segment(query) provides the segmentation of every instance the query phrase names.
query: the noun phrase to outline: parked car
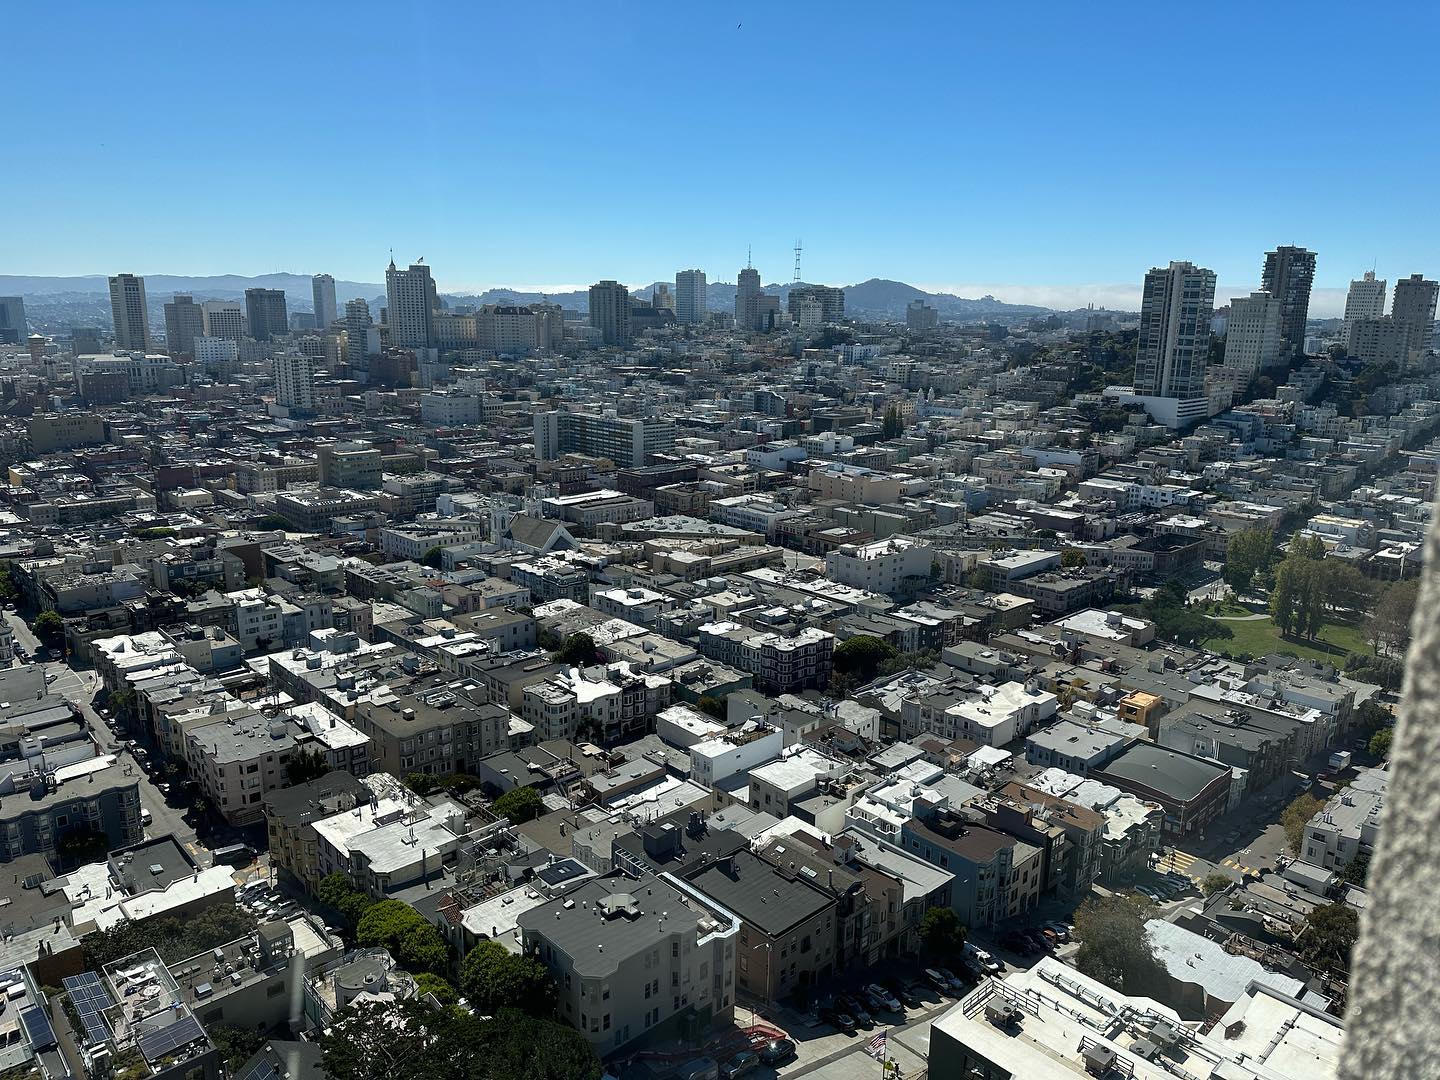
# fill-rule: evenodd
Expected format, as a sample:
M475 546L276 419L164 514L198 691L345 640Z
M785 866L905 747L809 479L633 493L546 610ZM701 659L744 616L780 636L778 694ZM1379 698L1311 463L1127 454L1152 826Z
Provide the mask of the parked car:
M947 981L952 992L959 994L964 992L968 985L948 968L941 967L936 969L941 976Z
M1038 950L1033 940L1026 932L1019 930L1011 930L1005 934L1000 943L1005 947L1023 956L1029 957L1035 954Z
M859 1024L868 1027L873 1025L874 1019L868 1008L855 995L846 994L836 997L836 1003L838 1007L851 1015Z
M1157 891L1147 886L1141 885L1136 885L1133 890L1155 903L1163 903L1165 898Z
M779 1038L772 1040L759 1050L759 1055L761 1062L767 1065L775 1065L780 1064L795 1056L796 1048L794 1042L787 1038Z
M991 954L970 942L966 942L963 949L963 956L987 973L994 974L1002 970L1003 965Z
M951 993L954 989L949 978L932 968L927 968L924 973L926 978L934 988L943 993Z
M830 1024L846 1034L854 1034L857 1029L856 1021L848 1012L840 1008L828 1007L821 1010L819 1014L822 1021Z
M1070 928L1067 924L1056 921L1052 921L1044 924L1044 928L1053 932L1059 941L1064 942L1069 942L1071 935Z
M703 1057L691 1061L681 1066L677 1073L678 1080L718 1080L719 1074L719 1065L713 1058Z
M907 1008L916 1008L920 1006L921 1002L915 988L899 979L891 979L886 981L884 985L888 988L902 1005Z
M903 1011L901 1003L895 995L878 984L873 983L867 985L864 990L868 998L878 1009L898 1013Z
M746 1050L738 1053L719 1067L720 1076L726 1080L730 1080L747 1075L758 1067L760 1063L759 1054L754 1051Z

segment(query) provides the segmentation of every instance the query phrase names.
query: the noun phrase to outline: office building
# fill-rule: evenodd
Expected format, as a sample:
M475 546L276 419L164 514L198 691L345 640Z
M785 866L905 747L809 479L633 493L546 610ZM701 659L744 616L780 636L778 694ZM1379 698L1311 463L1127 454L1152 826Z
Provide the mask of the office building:
M188 295L176 294L171 302L164 304L167 350L172 357L181 354L192 355L195 338L204 335L203 309Z
M799 323L799 311L808 303L813 302L818 304L820 309L819 316L822 324L839 324L844 318L844 289L819 285L806 285L791 288L787 300L787 311Z
M289 329L285 295L282 290L253 288L245 290L245 305L249 334L256 341L267 342L286 335Z
M539 461L553 460L569 452L608 458L622 468L637 468L646 464L648 455L668 452L675 447L675 425L669 420L642 419L564 411L554 411L535 414L534 425L535 454Z
M370 358L380 354L380 343L378 329L374 326L368 305L364 299L357 298L347 301L345 308L346 347L345 352L346 363L359 378L363 379L369 368Z
M737 329L744 331L754 331L760 329L762 291L759 273L752 267L747 266L739 272L737 283L735 306L735 321Z
M600 331L603 343L607 345L628 346L631 341L631 304L628 289L613 280L602 280L589 288L589 320L592 327Z
M1392 300L1392 319L1405 328L1408 359L1413 362L1421 358L1432 348L1438 295L1440 295L1440 284L1433 280L1427 280L1419 273L1397 281Z
M201 304L204 336L225 339L238 343L245 337L245 315L242 307L238 302L228 301L206 301Z
M1265 292L1255 292L1244 298L1236 298L1231 301L1225 344L1224 366L1254 375L1268 368L1283 365L1282 302Z
M1287 363L1304 353L1304 343L1309 301L1315 270L1315 253L1301 247L1281 246L1266 254L1262 272L1262 289L1281 303L1281 360Z
M1183 399L1202 397L1216 279L1214 272L1186 262L1173 262L1166 268L1152 268L1145 277L1137 347L1134 390L1138 395Z
M329 274L319 274L312 278L313 309L316 329L324 331L337 319L337 309L334 277Z
M919 299L908 302L906 313L906 321L907 329L914 331L921 331L935 328L938 324L938 312Z
M276 357L274 365L276 392L276 403L295 412L305 413L312 412L315 406L314 384L315 378L315 357L298 353L289 353Z
M0 344L23 344L28 336L28 327L22 298L17 296L0 297Z
M1347 340L1352 322L1358 319L1378 319L1384 315L1387 282L1383 279L1377 279L1374 271L1369 271L1360 279L1351 281L1347 295L1341 334L1342 340Z
M319 445L316 450L320 486L356 490L371 490L380 488L383 478L383 456L381 450L365 442L339 442Z
M666 283L659 283L652 293L650 303L652 308L659 310L670 310L673 314L675 307L675 301Z
M707 309L707 280L704 271L697 269L677 271L675 279L675 313L678 321L684 325L694 325L704 322Z
M193 359L208 372L215 374L229 374L238 363L239 358L238 341L225 337L215 337L200 335L195 338L192 344L193 350Z
M109 286L116 347L128 351L147 351L149 346L148 315L144 279L131 274L120 274L109 278Z
M436 287L429 267L422 262L413 263L406 270L397 269L392 259L386 271L386 288L387 298L386 321L389 331L389 344L412 349L422 349L438 347L433 313L438 305Z

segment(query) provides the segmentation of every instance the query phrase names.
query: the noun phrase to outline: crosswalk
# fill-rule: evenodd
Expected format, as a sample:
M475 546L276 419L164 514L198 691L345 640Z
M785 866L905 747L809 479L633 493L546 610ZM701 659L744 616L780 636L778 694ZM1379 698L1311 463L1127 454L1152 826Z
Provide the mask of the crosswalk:
M1192 876L1189 871L1190 866L1197 861L1197 857L1182 851L1171 849L1156 864L1156 870L1161 873L1171 872L1187 876Z
M1263 872L1262 868L1252 867L1240 862L1233 856L1221 860L1221 865L1238 871L1244 874L1252 874L1259 875Z

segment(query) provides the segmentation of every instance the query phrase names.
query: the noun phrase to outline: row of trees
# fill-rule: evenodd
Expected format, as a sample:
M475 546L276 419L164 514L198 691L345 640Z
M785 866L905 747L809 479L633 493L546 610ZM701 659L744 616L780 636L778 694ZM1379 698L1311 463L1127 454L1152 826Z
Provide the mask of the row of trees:
M257 925L255 918L242 908L215 906L185 917L165 916L142 920L126 920L110 928L92 931L83 938L84 961L87 969L96 970L114 961L146 948L154 948L166 963L174 963L213 949L251 933Z

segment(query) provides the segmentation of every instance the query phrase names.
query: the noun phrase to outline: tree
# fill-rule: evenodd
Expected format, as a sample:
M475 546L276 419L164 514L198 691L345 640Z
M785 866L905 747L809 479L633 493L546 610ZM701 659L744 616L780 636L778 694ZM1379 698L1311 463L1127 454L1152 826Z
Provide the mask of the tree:
M1366 630L1367 637L1378 653L1389 654L1402 653L1409 644L1410 627L1418 596L1418 582L1411 580L1394 583L1377 598Z
M335 1080L482 1080L600 1080L601 1066L586 1037L570 1026L505 1010L492 1019L449 1008L435 1009L418 1000L391 1002L367 1002L344 1009L321 1039L324 1073Z
M1072 568L1085 567L1087 564L1086 554L1078 549L1070 548L1062 552L1061 559L1061 564L1062 568Z
M384 947L404 967L418 972L443 970L448 961L448 947L437 929L409 905L399 900L387 900L374 903L367 907L356 924L356 943L362 947Z
M725 700L709 695L704 695L697 701L697 709L717 720L725 720L727 707Z
M436 778L426 773L411 772L405 775L403 782L406 787L422 797L431 794L436 788Z
M1233 884L1233 880L1223 873L1217 871L1207 874L1200 886L1202 894L1208 898L1222 892Z
M561 647L551 657L555 662L569 666L583 666L595 663L600 656L594 639L588 634L581 631L568 636Z
M220 1054L221 1059L230 1074L236 1074L240 1066L261 1049L266 1041L265 1034L252 1028L243 1028L229 1023L218 1023L206 1027L206 1033Z
M1311 556L1313 550L1307 541L1296 541L1296 548L1278 567L1270 601L1270 613L1283 636L1301 636L1313 639L1322 629L1326 591L1326 573L1320 560Z
M1371 737L1367 745L1367 750L1371 756L1384 760L1389 759L1393 738L1393 727L1385 727L1375 732Z
M512 953L494 941L484 940L467 954L460 967L460 988L473 1008L483 1013L496 1011L503 1007L512 1007L532 1016L547 1017L553 1014L556 1002L556 988L548 970L537 959Z
M62 636L64 631L64 623L60 615L54 609L48 609L39 613L35 618L32 624L32 629L37 638L52 642Z
M439 569L442 564L444 552L442 546L433 546L424 553L421 560L422 564L430 568Z
M898 656L898 650L880 638L868 635L857 635L840 643L833 649L833 664L836 672L852 677L859 683L867 682L874 678L881 664Z
M1308 964L1323 971L1335 974L1342 974L1348 971L1351 956L1359 931L1358 915L1354 909L1343 903L1333 903L1316 908L1309 913L1296 941L1298 956Z
M324 755L319 750L305 750L292 755L286 764L286 774L289 785L296 786L319 778L330 772L330 767Z
M939 906L927 908L920 925L920 934L927 950L941 956L953 956L961 952L967 937L967 929L952 908Z
M1332 612L1348 615L1368 611L1374 599L1374 584L1357 567L1344 563L1328 568L1324 579L1326 603Z
M897 406L893 404L886 408L882 422L882 438L886 440L899 436L904 431L904 425Z
M1367 882L1371 856L1361 851L1342 868L1339 877L1348 884L1364 887Z
M459 993L456 987L446 979L431 972L420 972L415 978L418 994L423 995L429 993L434 995L442 1005L453 1005L459 1002Z
M513 824L524 823L541 815L544 811L544 805L540 795L533 786L526 785L514 788L498 797L491 806L492 813L499 817L505 817Z
M154 948L166 963L174 963L210 950L245 936L256 929L256 919L242 908L215 906L185 917L164 916L120 922L108 930L95 930L85 936L83 942L85 966L90 969L98 969L116 960L147 948Z
M1267 528L1253 528L1239 531L1231 536L1227 544L1226 559L1224 567L1224 580L1238 594L1248 591L1256 576L1269 571L1274 549L1273 531Z
M355 889L346 875L337 871L321 879L316 888L317 899L324 905L337 913L349 927L354 928L366 911L374 902L369 896Z
M1307 791L1294 799L1282 812L1280 821L1285 833L1291 851L1298 854L1303 847L1305 831L1309 822L1324 806L1323 801Z
M1147 940L1145 925L1149 905L1136 899L1111 895L1087 899L1075 913L1074 936L1081 944L1075 955L1075 966L1081 972L1129 995L1149 996L1163 984L1163 974Z

